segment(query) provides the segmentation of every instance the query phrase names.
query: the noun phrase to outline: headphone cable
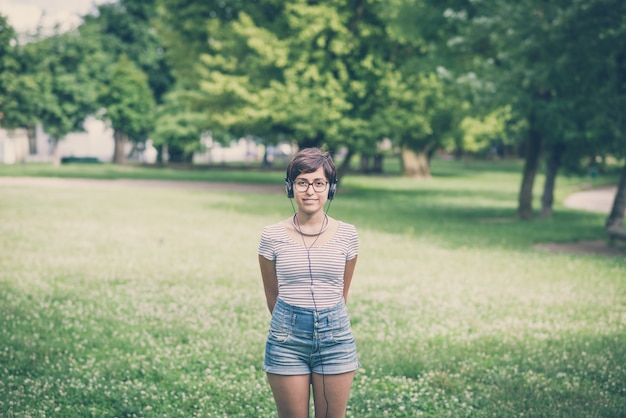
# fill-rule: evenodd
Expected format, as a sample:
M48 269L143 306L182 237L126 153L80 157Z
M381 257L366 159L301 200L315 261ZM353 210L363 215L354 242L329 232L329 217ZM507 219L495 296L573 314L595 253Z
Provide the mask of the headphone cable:
M312 263L310 251L319 238L325 227L329 222L328 216L326 211L325 215L325 219L320 230L320 232L308 248L303 234L300 234L302 239L303 245L307 254L308 266L310 278L310 285L311 295L314 307L314 321L316 324L318 317L318 311L314 293L314 282L312 270ZM322 382L322 389L324 400L326 404L326 417L328 417L329 403L326 393L325 386L325 381L324 364L321 349L321 339L317 338L318 353L320 359ZM294 218L299 230L300 228L299 223L294 208ZM314 330L314 344L315 342L315 332Z

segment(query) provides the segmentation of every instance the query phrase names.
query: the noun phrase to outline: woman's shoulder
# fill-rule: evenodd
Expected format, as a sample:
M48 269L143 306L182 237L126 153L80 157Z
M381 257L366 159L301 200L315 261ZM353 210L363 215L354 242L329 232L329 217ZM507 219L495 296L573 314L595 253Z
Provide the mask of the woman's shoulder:
M352 229L356 229L356 227L350 223L337 219L332 219L338 223L340 228Z
M288 220L284 220L279 222L265 226L261 234L262 238L275 240L282 241L286 239L289 224Z
M344 236L357 236L358 234L356 227L352 224L339 220L337 220L338 225L337 229L337 233Z
M267 233L272 234L278 233L284 231L285 226L285 221L281 221L273 224L267 225L263 228L263 233Z

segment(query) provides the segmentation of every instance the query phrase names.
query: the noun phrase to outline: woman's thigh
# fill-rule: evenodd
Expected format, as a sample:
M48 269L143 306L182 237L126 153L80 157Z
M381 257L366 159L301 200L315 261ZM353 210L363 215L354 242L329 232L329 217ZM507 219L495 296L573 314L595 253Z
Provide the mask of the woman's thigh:
M279 417L309 418L309 406L311 375L280 375L267 373L269 383L272 390L277 407Z
M351 372L331 375L322 375L315 373L312 374L312 379L315 410L315 417L341 418L345 417L350 390L354 378L355 372Z

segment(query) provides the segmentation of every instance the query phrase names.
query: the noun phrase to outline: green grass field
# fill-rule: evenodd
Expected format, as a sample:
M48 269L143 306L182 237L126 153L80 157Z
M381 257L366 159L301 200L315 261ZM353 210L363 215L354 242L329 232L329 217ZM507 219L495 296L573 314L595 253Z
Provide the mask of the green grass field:
M438 162L433 167L435 178L421 182L399 177L348 176L342 183L329 215L357 225L360 235L360 256L348 304L363 368L357 372L349 404L350 417L622 417L626 415L626 257L555 254L533 249L535 243L603 239L604 215L566 209L559 202L587 179L559 178L554 218L525 222L514 219L520 176L519 165ZM265 304L256 253L261 228L291 215L289 200L279 193L117 186L0 186L0 417L275 417L273 400L261 366L269 315ZM0 168L0 176L15 175L108 178L120 177L226 181L280 184L283 173L276 171L175 171L104 165L51 167L26 165Z

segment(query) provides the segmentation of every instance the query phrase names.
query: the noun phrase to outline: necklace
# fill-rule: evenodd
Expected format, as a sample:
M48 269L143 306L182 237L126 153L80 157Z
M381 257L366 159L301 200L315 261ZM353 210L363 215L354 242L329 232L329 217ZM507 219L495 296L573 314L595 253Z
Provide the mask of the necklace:
M325 213L324 215L325 217L323 223L322 222L322 227L319 232L315 233L310 233L302 231L297 220L296 214L295 213L292 219L292 223L294 227L295 230L303 236L318 236L325 232L329 225L328 217Z

